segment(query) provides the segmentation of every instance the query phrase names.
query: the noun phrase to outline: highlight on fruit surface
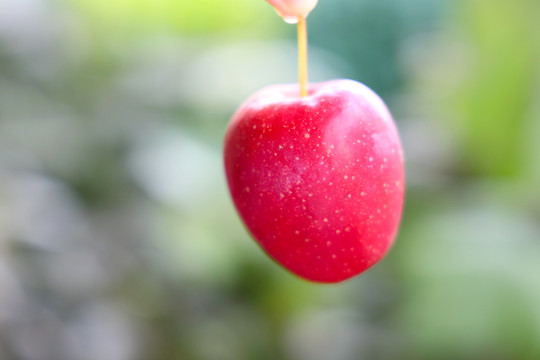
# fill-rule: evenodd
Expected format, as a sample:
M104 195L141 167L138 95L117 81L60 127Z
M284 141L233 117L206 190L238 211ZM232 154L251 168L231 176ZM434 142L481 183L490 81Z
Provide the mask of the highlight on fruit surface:
M273 6L278 13L286 22L291 23L297 23L300 18L303 17L305 18L314 8L317 4L317 0L265 0Z

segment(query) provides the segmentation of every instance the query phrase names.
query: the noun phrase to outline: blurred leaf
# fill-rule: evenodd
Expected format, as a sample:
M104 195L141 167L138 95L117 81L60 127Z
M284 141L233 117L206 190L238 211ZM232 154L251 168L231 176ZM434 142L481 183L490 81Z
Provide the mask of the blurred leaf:
M518 0L510 2L503 0L472 0L463 2L462 12L465 40L470 46L470 65L467 78L459 86L455 95L455 105L460 115L463 147L462 160L467 172L486 175L507 176L517 175L523 170L525 146L522 141L528 114L533 100L533 92L540 63L537 21L540 10L538 0Z
M309 17L310 44L334 53L346 61L349 66L341 76L354 79L366 84L383 96L395 93L404 83L405 75L399 61L399 54L404 40L414 34L433 27L433 23L437 23L440 16L442 5L446 0L380 0L376 1L360 0L325 0L320 2Z
M535 223L524 214L481 199L477 195L465 200L461 199L459 207L451 206L429 216L424 215L421 221L403 233L397 249L401 258L400 274L405 282L405 295L400 306L400 328L416 359L422 353L426 359L438 358L445 359L536 359L540 352L540 307L540 291L537 285L540 278L540 266L537 259L540 252L540 245L537 241L540 235Z
M272 9L264 1L240 0L201 0L197 1L181 0L66 0L78 8L84 9L102 30L117 32L121 29L128 29L132 32L170 30L185 33L209 33L218 32L226 29L251 28L255 31L262 23L266 22L274 16Z

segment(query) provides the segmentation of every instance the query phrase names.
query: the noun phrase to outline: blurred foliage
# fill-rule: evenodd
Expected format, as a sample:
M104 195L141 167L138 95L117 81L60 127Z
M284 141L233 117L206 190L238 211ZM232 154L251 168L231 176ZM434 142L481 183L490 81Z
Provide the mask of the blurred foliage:
M343 73L344 77L361 80L382 95L388 95L405 85L405 70L400 63L400 54L404 42L414 34L433 30L442 15L441 9L446 2L442 0L392 0L370 1L363 0L359 1L321 1L310 17L310 43L336 53L350 65Z
M64 0L80 11L82 15L89 18L96 27L106 32L114 32L121 29L136 33L140 35L148 32L165 31L180 32L185 35L217 33L232 29L252 28L253 31L260 31L254 25L261 25L270 18L271 13L265 3L246 0L223 1L215 0L196 1L180 0L117 0L113 1L101 0Z
M461 13L463 28L459 32L465 43L470 49L465 70L468 78L458 85L457 94L454 104L462 132L462 159L469 173L492 176L518 176L528 168L527 147L523 140L527 128L526 123L530 121L530 111L532 104L538 100L537 92L538 65L540 61L540 28L536 20L540 10L540 2L527 0L510 3L502 1L487 1L475 0L467 3Z
M278 267L249 239L228 198L221 162L222 137L230 115L249 94L270 83L296 81L295 27L284 24L264 0L197 1L179 0L0 0L0 343L0 360L260 359L323 360L395 359L534 360L540 356L540 194L536 189L540 179L540 55L539 2L535 0L322 0L309 18L310 78L317 81L346 76L364 82L385 96L399 126L407 159L407 201L401 232L393 250L383 262L361 276L343 284L324 286L304 282Z

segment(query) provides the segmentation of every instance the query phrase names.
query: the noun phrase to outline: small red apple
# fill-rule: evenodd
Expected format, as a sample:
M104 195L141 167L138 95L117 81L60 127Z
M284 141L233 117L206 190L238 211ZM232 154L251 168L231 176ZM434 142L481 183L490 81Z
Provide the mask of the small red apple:
M404 190L403 156L398 133L388 109L377 95L366 86L351 80L335 80L307 86L308 96L298 96L298 84L275 85L262 89L247 100L234 115L229 125L224 141L224 160L227 179L232 198L243 221L257 242L275 261L299 276L314 282L339 282L363 272L381 259L390 248L398 230L402 209Z

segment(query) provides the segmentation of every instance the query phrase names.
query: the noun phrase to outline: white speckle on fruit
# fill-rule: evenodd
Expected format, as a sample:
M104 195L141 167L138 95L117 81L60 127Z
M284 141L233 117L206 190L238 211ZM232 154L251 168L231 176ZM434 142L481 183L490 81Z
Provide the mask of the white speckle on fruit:
M332 256L332 259L336 259L337 257L334 253Z
M337 231L336 229L336 234L340 234L341 232L342 231L338 229Z
M305 240L306 244L308 242L310 242L310 240L311 239L307 238Z
M332 241L327 241L327 243L326 243L328 247L330 247L332 243L330 242Z
M280 197L282 200L285 196L283 193L280 193Z
M312 197L313 195L314 194L310 193L309 192L308 197Z
M246 187L245 190L245 192L249 193L250 192L250 188L248 187Z
M346 232L350 232L350 227L348 227L346 228L345 229Z
M348 179L348 175L344 175L344 179Z
M325 218L324 217L323 222L328 222L328 220L329 219Z
M371 163L373 161L373 157L369 157L368 161L369 160Z
M297 229L295 232L296 236L297 235L300 233Z
M362 196L366 196L366 192L362 191L360 195Z
M306 139L310 138L310 134L309 133L305 133L305 135L304 135Z

